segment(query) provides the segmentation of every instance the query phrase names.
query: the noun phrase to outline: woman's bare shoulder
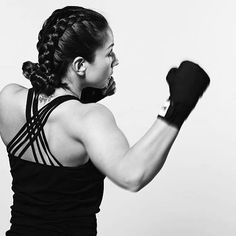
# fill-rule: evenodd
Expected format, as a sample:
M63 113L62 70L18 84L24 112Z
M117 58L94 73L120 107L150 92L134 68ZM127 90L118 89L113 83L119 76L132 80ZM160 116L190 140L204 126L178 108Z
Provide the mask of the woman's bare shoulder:
M25 105L25 97L26 99L28 89L18 84L7 84L0 92L0 106L1 110L7 111L14 110L18 110L24 107Z
M113 115L109 108L102 104L97 103L83 104L79 103L81 104L76 105L76 101L70 101L72 102L66 104L67 107L61 107L62 110L64 115L62 115L63 121L62 121L67 129L71 130L72 133L75 133L76 137L79 133L87 132L88 127L94 127L96 130L96 127L104 124L108 126L109 128L109 123L112 122L112 123L116 123ZM77 131L79 130L80 132Z
M10 84L8 84L3 87L0 92L0 102L4 100L4 103L7 99L9 101L13 99L15 100L14 94L15 95L20 92L22 92L26 93L26 92L28 89L18 84L12 83Z
M105 117L113 117L113 115L109 108L102 104L97 103L93 103L85 104L79 103L75 100L71 100L70 102L63 105L58 109L61 109L61 114L63 113L70 121L71 124L75 124L79 126L83 126L91 122L98 122L102 119L105 119ZM80 121L78 124L78 120Z
M88 104L79 103L77 106L75 100L71 100L71 102L69 103L67 103L67 108L70 114L70 117L76 117L80 116L83 120L94 119L96 119L101 116L113 116L113 115L110 109L104 105L99 103L86 103Z
M109 119L113 119L114 121L114 117L111 110L106 106L102 104L98 103L92 103L88 104L83 104L82 107L82 113L80 107L77 107L77 111L81 118L81 122L83 122L83 126L86 123L88 125L95 122L97 123L109 120Z
M5 127L14 127L12 126L17 125L20 123L24 122L25 116L24 110L25 108L25 97L26 99L28 89L20 85L16 84L7 84L0 92L0 121Z
M92 104L94 105L90 107L84 117L84 120L88 122L92 122L96 121L96 120L101 122L102 121L106 122L106 121L110 120L114 121L114 116L112 112L109 108L102 104L97 103L99 104Z
M27 88L18 84L14 83L11 83L6 85L1 89L0 94L0 96L4 96L10 93L14 93L19 91L22 90L27 90Z

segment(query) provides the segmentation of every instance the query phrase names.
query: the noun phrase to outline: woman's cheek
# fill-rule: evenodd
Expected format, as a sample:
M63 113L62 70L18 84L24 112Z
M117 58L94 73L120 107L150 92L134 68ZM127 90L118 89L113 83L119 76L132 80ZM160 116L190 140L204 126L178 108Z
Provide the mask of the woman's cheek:
M108 79L110 77L111 71L111 67L109 63L108 62L104 68L103 75L104 79Z

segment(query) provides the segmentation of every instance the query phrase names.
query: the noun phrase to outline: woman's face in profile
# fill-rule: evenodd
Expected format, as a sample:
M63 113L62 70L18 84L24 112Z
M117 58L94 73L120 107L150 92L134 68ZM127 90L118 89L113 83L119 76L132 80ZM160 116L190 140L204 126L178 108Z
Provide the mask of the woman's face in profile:
M86 77L87 83L91 85L93 87L99 88L103 88L107 86L113 72L113 68L117 65L118 65L118 61L113 51L114 41L113 34L110 28L108 29L107 30L107 36L105 42L102 47L96 50L95 55L95 59L92 63L88 63L87 66L86 73Z

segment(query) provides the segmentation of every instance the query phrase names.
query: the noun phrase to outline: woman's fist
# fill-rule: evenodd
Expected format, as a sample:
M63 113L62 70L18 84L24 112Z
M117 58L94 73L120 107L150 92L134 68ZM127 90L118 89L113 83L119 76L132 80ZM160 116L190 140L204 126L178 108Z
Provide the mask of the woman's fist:
M168 101L159 113L158 117L163 119L179 128L181 127L184 121L189 115L197 103L199 98L202 96L206 89L209 85L210 79L206 72L197 64L190 61L183 61L178 68L171 68L167 75L166 79L169 86L170 96Z

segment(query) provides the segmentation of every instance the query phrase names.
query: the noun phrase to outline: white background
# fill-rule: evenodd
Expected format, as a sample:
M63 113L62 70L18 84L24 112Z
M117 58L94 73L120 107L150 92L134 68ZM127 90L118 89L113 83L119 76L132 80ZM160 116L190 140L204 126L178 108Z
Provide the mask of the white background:
M117 93L113 96L105 99L101 102L112 111L120 128L126 135L131 145L140 139L156 119L159 109L169 95L165 77L169 69L173 66L178 66L182 60L188 59L199 63L207 72L211 78L211 85L190 116L183 126L172 148L165 165L161 171L152 182L138 193L133 193L123 190L106 179L104 197L98 217L98 236L174 236L220 236L224 235L231 236L236 235L236 157L235 153L236 137L235 133L236 103L236 78L235 74L236 52L236 7L235 1L199 0L163 0L127 1L99 0L69 1L57 0L43 1L21 0L0 0L0 26L1 32L0 41L0 88L9 83L17 83L30 88L30 83L22 76L21 67L23 62L29 60L36 62L37 58L36 46L38 33L44 21L55 9L70 5L79 5L91 8L102 13L109 21L115 37L115 45L114 49L120 62L119 66L115 68L114 75L117 85ZM4 235L5 231L9 228L10 210L12 202L11 179L7 154L2 141L0 147L1 158L0 173L0 235Z

